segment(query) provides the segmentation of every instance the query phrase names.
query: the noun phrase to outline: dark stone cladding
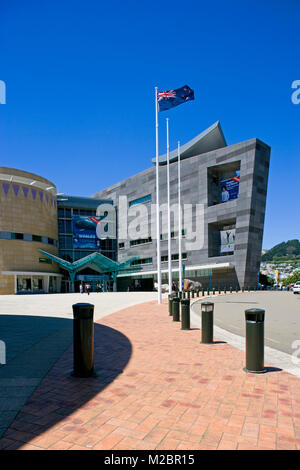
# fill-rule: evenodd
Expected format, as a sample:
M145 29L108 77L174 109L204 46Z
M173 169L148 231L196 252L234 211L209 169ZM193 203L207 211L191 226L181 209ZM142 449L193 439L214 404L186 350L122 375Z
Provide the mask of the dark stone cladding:
M182 251L189 254L185 262L186 267L228 263L228 267L213 271L222 285L228 285L235 278L240 287L250 285L255 287L257 280L257 268L260 262L268 178L270 147L257 139L252 139L244 142L221 148L202 154L192 156L181 161L181 204L203 204L204 208L203 241L203 246L194 250L187 245L188 239L182 238ZM106 190L97 193L97 197L105 197L109 195L118 207L118 196L127 196L129 201L141 198L148 194L152 196L151 204L156 202L156 183L155 166L146 170L116 184ZM212 185L209 179L209 169L219 167L221 172L223 166L237 164L240 169L240 186L238 199L223 204L211 202L210 197L213 193ZM131 247L129 239L122 240L124 247L119 252L119 262L125 261L134 255L143 258L152 258L152 265L141 267L141 272L156 271L156 240L145 245ZM213 234L227 224L234 224L236 228L235 250L233 254L215 256L215 250L210 248L218 237ZM175 160L170 164L171 198L172 204L177 202L177 186L178 164ZM159 166L160 178L160 203L167 203L167 166ZM172 253L178 253L178 239L172 239ZM193 211L190 216L189 222L199 230L195 224L197 220ZM179 228L174 226L174 219L171 215L171 230L175 231ZM162 241L161 251L165 254L167 241ZM145 219L141 222L143 227L150 222ZM118 212L118 223L124 215ZM162 268L167 268L167 263ZM175 262L174 267L179 266Z

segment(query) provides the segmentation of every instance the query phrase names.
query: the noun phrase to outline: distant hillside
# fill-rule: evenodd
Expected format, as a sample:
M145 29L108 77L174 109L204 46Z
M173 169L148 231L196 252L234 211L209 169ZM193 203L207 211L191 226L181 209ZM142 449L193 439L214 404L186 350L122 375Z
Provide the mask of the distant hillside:
M261 258L262 262L275 262L279 261L300 260L300 242L297 238L293 240L290 240L276 245L271 249L264 253Z

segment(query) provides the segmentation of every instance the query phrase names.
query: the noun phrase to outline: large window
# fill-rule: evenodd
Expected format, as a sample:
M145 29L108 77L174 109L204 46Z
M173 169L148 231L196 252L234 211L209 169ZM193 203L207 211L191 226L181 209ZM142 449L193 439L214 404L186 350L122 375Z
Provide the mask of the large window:
M231 163L222 164L210 167L207 168L207 180L208 202L208 206L210 206L230 201L238 198L239 191L240 173L240 161L230 162Z
M232 255L234 252L235 241L235 237L236 219L225 220L208 224L208 257L215 257Z

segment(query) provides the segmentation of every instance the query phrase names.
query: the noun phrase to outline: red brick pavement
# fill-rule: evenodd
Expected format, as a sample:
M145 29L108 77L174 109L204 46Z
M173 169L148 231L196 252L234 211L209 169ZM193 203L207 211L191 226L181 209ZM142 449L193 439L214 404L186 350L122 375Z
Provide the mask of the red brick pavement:
M39 386L0 441L0 449L101 449L105 450L114 449L128 450L137 449L200 449L300 449L300 379L283 371L276 371L263 374L247 374L242 370L244 363L244 353L225 343L206 345L200 343L200 332L197 328L185 332L168 314L166 301L160 306L152 302L128 308L104 318L95 325L95 362L98 378L81 379L70 377L73 362L72 348L65 352Z

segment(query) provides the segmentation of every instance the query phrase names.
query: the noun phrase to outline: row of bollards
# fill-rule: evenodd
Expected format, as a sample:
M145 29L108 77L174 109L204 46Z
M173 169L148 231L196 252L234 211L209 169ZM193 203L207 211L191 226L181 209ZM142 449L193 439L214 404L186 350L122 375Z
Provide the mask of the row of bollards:
M258 373L264 373L266 370L264 366L264 327L265 311L262 309L256 309L254 308L245 310L246 332L246 362L244 370L247 372ZM169 315L173 315L173 321L178 322L180 321L180 303L181 305L181 329L186 330L190 329L190 299L181 299L172 294L173 295L169 295ZM201 302L201 343L206 344L214 344L213 338L214 312L214 302Z
M90 377L94 375L94 305L86 303L78 303L73 305L73 359L74 369L72 375L76 377ZM244 369L246 372L261 373L265 372L264 363L264 325L265 311L261 309L245 309L246 331L246 365ZM173 317L173 321L180 322L180 303L181 305L181 330L190 330L190 296L188 293L188 298L182 298L183 296L171 294L168 301L169 311L169 315ZM201 302L201 343L206 344L213 344L213 325L214 303L210 302ZM201 294L197 290L197 297Z

